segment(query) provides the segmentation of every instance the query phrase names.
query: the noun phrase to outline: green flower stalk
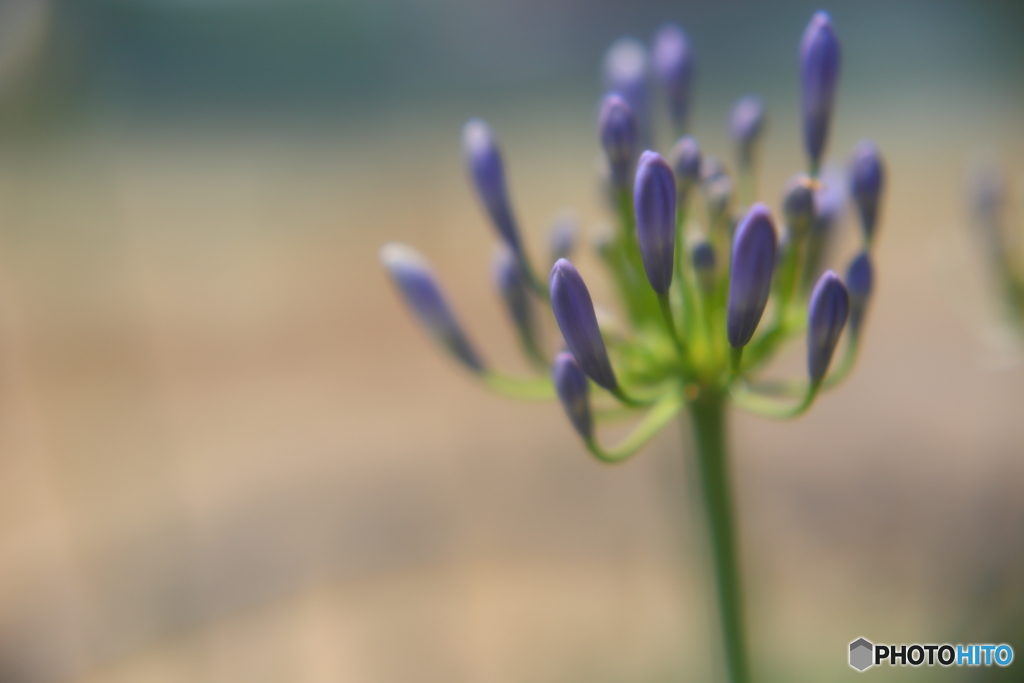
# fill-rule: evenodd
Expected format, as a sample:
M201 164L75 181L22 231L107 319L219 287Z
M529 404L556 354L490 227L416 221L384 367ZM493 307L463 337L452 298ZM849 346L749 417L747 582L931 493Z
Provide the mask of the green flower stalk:
M752 196L739 198L745 208L734 212L734 175L719 161L704 154L694 137L681 137L665 154L643 149L647 135L646 48L632 40L618 41L607 56L605 72L609 89L599 108L597 135L609 166L607 194L614 199L613 228L595 247L629 326L604 326L586 283L592 272L571 262L575 230L554 236L547 252L554 261L546 286L531 275L526 247L513 217L494 135L483 122L472 120L463 135L473 183L502 244L494 266L494 280L525 355L540 371L533 377L510 377L479 361L422 260L393 245L381 253L406 302L445 348L489 388L512 397L559 401L586 449L603 463L621 462L637 453L671 421L689 420L709 534L725 669L730 683L747 683L751 676L742 594L743 583L733 506L727 430L729 412L733 407L769 418L790 419L804 414L821 394L836 387L854 367L875 278L872 263L884 175L877 147L862 144L854 155L852 191L864 222L863 248L847 267L847 283L824 265L828 237L842 210L841 186L817 176L824 156L838 74L838 42L827 14L815 14L801 44L799 80L803 86L803 122L808 168L789 182L775 211ZM681 29L670 27L659 32L653 58L664 85L684 85L687 104L693 57ZM734 110L730 120L740 152L741 176L754 177L754 144L763 144L761 101L747 98ZM789 379L766 379L771 363L785 343L803 337L807 349L807 375ZM635 428L617 445L603 444L600 426L624 415L635 418ZM681 126L680 97L667 101L671 140ZM561 334L561 341L544 337L551 316Z

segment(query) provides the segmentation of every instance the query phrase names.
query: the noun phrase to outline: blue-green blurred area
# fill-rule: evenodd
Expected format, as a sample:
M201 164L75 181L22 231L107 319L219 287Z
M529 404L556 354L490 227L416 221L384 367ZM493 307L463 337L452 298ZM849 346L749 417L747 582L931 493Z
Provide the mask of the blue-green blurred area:
M284 0L8 0L9 32L32 31L42 42L29 86L33 122L70 116L99 107L122 109L138 115L162 117L230 112L233 117L260 117L272 112L332 117L369 108L434 98L519 89L555 89L593 86L601 53L612 39L625 33L646 39L658 24L669 19L684 24L699 55L701 93L713 97L749 89L792 91L795 48L805 17L820 5L808 2L625 2L568 0L508 2L385 0L380 1ZM983 97L1015 90L1024 56L1019 36L1024 10L1018 2L833 2L828 7L844 37L844 92L872 99L943 92L952 97L951 86L967 87L966 96ZM48 16L45 36L36 27L39 13Z
M489 394L440 352L403 309L376 259L379 245L393 238L411 243L432 261L470 336L495 367L526 372L487 273L495 238L466 180L457 138L466 118L487 117L502 141L513 200L530 253L542 264L547 225L565 207L576 209L585 230L576 261L599 303L615 305L590 246L610 217L600 192L595 117L603 52L621 34L647 40L664 20L683 25L698 55L693 130L706 152L732 163L725 119L734 100L753 91L768 105L757 193L777 212L785 180L804 166L798 111L797 43L817 4L721 1L445 0L0 0L0 683L241 682L643 683L722 680L698 508L684 458L690 434L671 428L631 462L609 469L589 458L557 404L515 403ZM966 207L964 173L979 146L1021 178L1024 174L1024 4L1013 2L828 2L844 53L828 164L842 166L856 141L871 136L885 155L888 182L877 250L877 283L858 367L849 381L791 424L732 414L735 480L756 682L854 680L845 649L858 636L881 643L1010 642L1018 655L1005 680L1018 680L1024 661L1022 596L1024 344L1002 323ZM880 679L988 680L992 670L876 670L863 674ZM851 210L831 264L842 271L858 242ZM802 377L804 344L797 339L771 376Z

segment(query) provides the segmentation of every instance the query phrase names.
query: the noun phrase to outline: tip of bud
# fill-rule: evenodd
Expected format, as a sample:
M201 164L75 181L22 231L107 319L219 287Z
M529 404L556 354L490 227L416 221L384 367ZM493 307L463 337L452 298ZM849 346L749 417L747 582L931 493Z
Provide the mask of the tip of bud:
M598 128L600 140L609 162L612 184L617 187L624 187L628 185L629 171L634 158L637 142L637 132L636 121L633 110L623 97L613 93L605 96L601 103L598 116Z
M741 348L750 341L765 309L771 290L771 283L776 261L777 237L770 210L762 203L754 204L740 222L734 235L730 277L730 286L727 313L727 333L730 344L735 348Z
M693 58L689 43L683 30L675 24L665 24L655 32L652 43L652 59L654 71L666 93L671 116L678 126L685 123L689 102L689 95L693 66Z
M471 179L484 206L495 228L501 237L517 255L521 255L520 239L508 197L501 154L496 137L488 124L481 119L475 118L465 122L462 131L462 146Z
M641 156L638 165L634 188L634 203L637 237L646 274L653 290L661 295L667 292L672 281L675 246L676 183L671 168L657 152L645 151Z
M812 18L803 35L800 48L800 62L804 137L806 149L815 170L821 159L827 138L832 108L840 67L840 45L828 14L820 10Z
M387 270L405 302L427 330L456 358L473 371L482 372L484 368L483 364L460 327L439 286L427 260L412 247L402 243L391 242L382 246L379 252L379 258Z
M806 235L814 224L816 216L816 184L806 174L798 174L788 182L783 198L783 212L787 226L793 234L794 238L799 239Z
M807 348L808 358L808 371L812 382L819 382L825 377L834 351L849 315L850 301L848 291L838 276L829 269L818 280L811 294L808 312Z
M681 192L686 192L700 179L701 173L702 154L698 142L692 136L684 136L675 143L671 153L672 167Z
M852 260L847 270L846 285L852 302L860 304L866 301L870 296L873 285L873 268L869 253L865 251L861 253Z
M730 133L740 148L745 154L749 154L751 148L756 142L763 128L765 117L765 108L762 99L755 95L747 95L736 102L731 112L730 119Z
M863 140L856 146L851 157L850 168L850 191L858 207L865 236L870 240L875 231L877 220L877 211L884 184L884 164L877 146L869 140Z
M491 127L483 120L478 118L474 118L467 121L462 128L462 140L464 153L469 157L474 157L480 154L489 152L491 148L495 146L495 137Z
M551 264L562 258L569 258L574 250L580 234L580 219L577 213L570 209L565 209L555 216L550 225L548 236Z
M704 241L694 245L692 252L692 262L695 275L698 283L704 291L710 291L714 285L717 263L715 251L711 243Z
M599 385L612 391L618 386L599 327L592 299L584 281L575 267L567 259L559 259L553 266L550 277L550 291L552 310L566 344L585 373Z
M604 64L605 83L608 90L621 94L629 99L630 91L640 85L645 84L648 73L648 55L643 43L631 37L621 37L611 44L605 55Z
M552 377L556 392L566 413L577 432L586 440L590 440L593 435L593 429L589 401L589 386L587 378L571 352L563 351L556 355L552 365Z

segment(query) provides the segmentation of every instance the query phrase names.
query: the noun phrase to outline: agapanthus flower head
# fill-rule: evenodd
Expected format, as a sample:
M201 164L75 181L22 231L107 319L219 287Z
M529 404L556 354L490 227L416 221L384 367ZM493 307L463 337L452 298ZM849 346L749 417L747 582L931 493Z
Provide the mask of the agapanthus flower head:
M884 166L879 150L873 142L866 140L861 142L855 147L850 164L850 192L857 204L866 240L870 243L876 230L879 203L884 187Z
M787 183L783 198L783 212L787 227L797 241L807 235L813 226L816 218L816 201L815 184L806 174L798 174Z
M580 367L572 353L568 351L562 351L557 354L552 365L552 376L556 392L561 403L574 428L584 440L590 440L593 436L593 427L589 402L589 385L587 377Z
M492 263L492 277L496 288L505 304L508 314L521 336L532 341L535 333L535 317L530 286L519 261L507 246L503 244L497 247Z
M645 271L653 290L660 294L666 294L672 282L675 248L676 184L671 168L657 152L645 151L640 157L634 187L634 202L637 238Z
M471 119L464 126L462 132L463 150L471 179L484 206L498 234L520 259L522 251L521 241L508 196L502 158L496 137L488 124L480 119Z
M629 105L637 119L637 123L642 139L648 133L650 70L648 52L642 42L630 37L623 37L616 40L606 52L604 62L604 80L606 92L619 94Z
M808 371L812 382L819 382L825 377L834 351L849 315L850 303L848 292L841 280L833 271L828 270L818 280L811 294L808 311L807 348Z
M762 99L755 95L747 95L738 100L731 111L730 120L730 133L740 152L740 159L749 164L755 146L763 129L765 120L765 108Z
M556 215L552 221L548 233L548 245L552 264L560 258L569 258L574 251L580 234L580 220L578 214L570 210L565 210Z
M688 40L682 29L676 24L669 23L663 25L655 32L652 43L652 58L654 71L667 97L670 116L678 128L685 127L689 106L693 67L693 54Z
M485 366L470 343L449 306L433 272L427 261L411 246L391 241L380 249L379 258L389 273L400 294L408 306L432 336L457 359L474 372L484 372Z
M691 256L693 268L697 282L703 291L708 292L712 290L715 284L717 260L713 245L707 241L700 241L693 247Z
M638 143L637 125L633 109L622 96L613 93L605 96L599 109L598 120L599 136L609 164L611 184L618 189L628 187L632 165L635 157Z
M771 290L771 284L776 262L777 236L770 210L763 203L757 203L750 208L737 227L733 241L729 296L727 312L727 334L730 345L734 348L742 348L750 341L765 309Z
M840 67L840 45L829 16L825 11L818 11L812 18L803 35L800 50L800 67L802 99L803 131L806 151L811 161L812 170L816 171L821 161L827 140Z
M672 166L676 180L678 192L681 197L685 197L691 188L700 181L702 158L700 147L696 140L690 136L684 136L677 141L672 150L671 156Z
M585 373L600 386L610 390L616 389L618 384L599 327L589 290L576 268L567 259L561 259L553 265L550 278L550 289L551 303L554 315L566 344Z

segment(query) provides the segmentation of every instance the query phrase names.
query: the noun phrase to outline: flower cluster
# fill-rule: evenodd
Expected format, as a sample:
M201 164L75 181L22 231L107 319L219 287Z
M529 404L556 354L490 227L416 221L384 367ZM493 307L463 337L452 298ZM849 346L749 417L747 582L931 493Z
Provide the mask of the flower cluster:
M692 47L680 27L666 24L655 33L650 49L628 37L613 43L603 65L607 91L598 109L597 132L607 165L606 188L618 229L594 245L612 280L630 331L625 331L594 305L586 283L571 261L578 235L572 220L557 221L550 237L550 276L545 283L531 264L508 194L500 148L493 130L483 120L471 119L463 128L463 148L470 179L502 246L494 262L494 281L527 358L544 374L536 379L510 378L484 363L450 309L427 262L408 246L391 243L382 248L381 258L411 310L454 357L498 392L533 399L556 395L589 449L602 460L618 461L634 453L685 405L703 401L727 401L758 414L787 419L805 412L819 392L837 384L853 366L873 285L872 248L875 242L885 171L878 149L867 140L856 146L846 172L822 172L840 67L840 46L828 14L818 11L805 30L799 51L803 137L808 172L794 176L784 189L778 216L764 203L756 202L756 159L766 120L764 101L752 94L739 99L731 113L728 126L735 144L735 176L687 133L694 65ZM847 267L845 279L822 267L848 195L855 202L862 230L862 249ZM794 381L765 381L758 376L785 341L806 333L807 378ZM649 412L619 447L601 447L594 432L596 423L644 408ZM662 103L676 140L665 157L653 150L655 102ZM544 311L549 305L565 345L552 355L544 335ZM592 384L609 394L618 403L595 408ZM831 361L845 329L845 353L830 373Z

